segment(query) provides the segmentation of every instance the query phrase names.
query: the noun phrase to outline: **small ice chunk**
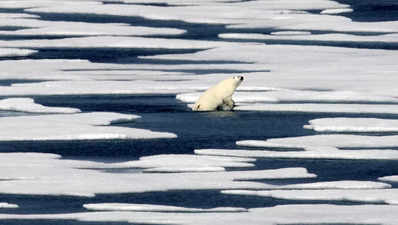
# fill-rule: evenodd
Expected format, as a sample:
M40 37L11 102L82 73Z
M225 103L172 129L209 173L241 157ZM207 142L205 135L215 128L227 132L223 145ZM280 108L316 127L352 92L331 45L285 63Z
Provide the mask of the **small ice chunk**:
M6 208L10 209L14 208L18 208L20 207L16 204L12 204L5 202L0 202L0 209L2 208Z
M271 35L280 36L286 36L303 35L311 35L311 32L307 31L279 31L277 32L271 32Z
M33 54L39 51L27 49L13 48L9 48L3 47L5 48L0 48L0 57L11 57L24 56L28 56Z
M353 12L353 9L349 8L338 8L336 9L326 9L321 11L321 14L329 14L331 15L345 13L349 13Z

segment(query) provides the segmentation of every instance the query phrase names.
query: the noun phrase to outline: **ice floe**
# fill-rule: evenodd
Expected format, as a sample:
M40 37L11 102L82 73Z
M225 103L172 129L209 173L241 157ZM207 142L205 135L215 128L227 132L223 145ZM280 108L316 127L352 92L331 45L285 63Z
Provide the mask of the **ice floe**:
M386 149L378 150L340 150L336 148L330 147L310 147L303 151L282 151L260 150L245 150L223 149L199 149L195 150L196 154L206 155L223 156L241 157L245 157L272 158L286 158L323 159L362 159L367 160L371 159L380 160L398 160L398 150L384 150Z
M387 176L379 178L379 180L387 182L398 182L398 176L396 175L392 176Z
M0 202L0 209L5 208L18 208L19 206L15 204L11 204L6 202Z
M113 121L130 120L138 118L136 115L127 115L115 113L108 113L94 112L92 113L88 113L56 115L21 116L19 117L4 117L0 118L3 129L0 132L0 141L43 140L76 140L99 139L131 139L164 138L176 138L175 134L159 132L154 132L144 129L128 128L112 126L103 126L108 125Z
M241 105L236 107L236 110L255 111L283 112L313 113L338 113L361 114L398 114L398 105L384 104L379 104L375 105L369 104L321 104L309 103L297 104L293 103L291 104L259 104Z
M330 14L335 15L333 14L349 13L353 12L353 9L349 8L342 8L340 9L326 9L321 11L321 14Z
M80 112L80 110L75 108L59 107L47 107L40 104L35 103L33 99L29 98L10 98L6 99L0 100L0 110L17 111L27 112L38 113L76 113Z
M43 48L120 48L137 48L146 49L150 48L155 49L202 49L213 48L218 46L233 45L225 42L207 41L191 40L175 39L140 37L105 36L96 36L92 37L83 37L59 39L47 40L33 40L27 41L23 40L5 41L0 41L0 47L30 48L38 49Z
M346 189L340 190L331 189L327 190L273 190L259 191L241 190L237 190L221 191L225 194L240 195L250 195L267 197L271 197L279 199L298 200L312 200L335 201L351 201L369 203L384 203L393 205L398 204L398 191L395 189L366 189L360 190Z
M290 41L304 41L308 42L310 41L331 42L329 43L338 42L354 42L359 44L366 43L370 47L372 42L374 46L380 45L379 46L385 45L389 45L394 46L398 44L397 39L397 34L392 34L365 36L361 36L349 34L335 34L301 35L292 35L288 36L278 35L251 34L247 34L237 33L238 34L231 33L226 34L220 34L219 37L227 39L242 39L246 40L267 41L279 40Z
M102 212L93 212L62 214L38 214L34 215L8 214L0 214L0 219L18 219L34 221L40 219L55 220L53 219L76 220L83 222L120 222L141 223L164 224L198 225L205 224L221 225L225 224L238 225L244 223L248 223L253 225L274 224L321 224L325 223L334 224L373 224L394 225L396 222L396 216L393 212L398 211L398 206L390 205L376 205L372 204L364 205L343 205L319 204L315 206L311 204L302 204L298 205L292 204L280 205L273 207L259 208L249 209L248 212L226 212L218 213L214 212L206 213L191 213L187 212L175 213L153 212L124 212L120 211Z
M237 2L233 4L221 4L215 1L207 1L199 3L190 1L184 3L184 11L179 7L162 7L134 4L128 5L122 4L104 5L93 2L85 2L77 7L76 4L68 3L38 7L26 10L28 12L42 12L65 13L100 14L105 15L132 16L144 17L144 18L160 20L179 20L192 23L231 24L229 23L240 24L250 24L257 21L262 21L280 16L285 11L317 9L342 8L346 6L332 1L314 0L310 1L301 1L298 3L283 1L275 3L276 2L259 1ZM180 4L184 1L167 1L168 4Z
M236 144L244 146L267 147L269 146L273 147L276 145L282 146L303 148L308 147L327 147L350 148L383 148L394 147L398 146L398 139L396 135L386 136L374 136L343 134L327 134L323 135L314 135L294 137L282 138L275 138L267 139L267 141L240 141Z
M316 131L322 132L326 131L339 132L398 132L398 120L389 119L367 118L323 118L319 119L309 120L309 125L303 126L308 129L312 129Z
M147 172L201 172L224 171L226 167L252 167L255 165L251 163L256 160L252 159L231 157L225 157L192 155L188 155L180 154L176 155L172 154L168 154L166 155L158 155L142 157L137 161L130 161L121 163L117 163L105 164L96 168L142 168Z
M37 52L38 51L26 49L12 48L0 48L0 57L9 57L26 56L31 55Z
M216 189L220 190L229 189L261 189L274 186L252 181L254 179L276 179L299 178L312 178L317 176L307 172L306 168L287 168L267 170L232 171L210 172L178 173L108 173L100 170L84 169L82 168L93 168L102 164L83 160L62 160L59 156L50 154L20 153L0 153L2 157L0 157L0 179L4 179L0 184L0 192L10 194L57 195L92 196L101 193L131 193L155 191L180 190L201 190Z
M133 204L113 203L100 203L96 204L86 204L82 206L87 209L91 210L108 211L128 211L159 212L246 212L248 209L241 208L223 207L206 209L192 208L179 207L171 206L158 205L142 204Z
M33 35L42 36L49 35L78 36L96 36L100 35L107 36L135 36L158 35L179 35L185 33L185 30L173 28L158 28L154 27L132 26L128 24L118 23L97 23L54 21L45 21L34 19L20 18L22 19L15 19L5 18L0 21L0 24L5 24L17 26L24 26L29 28L22 29L15 31L0 31L0 35Z
M327 93L320 93L312 92L315 96L311 98L311 92L302 92L300 97L315 100L316 96L320 99L333 100L327 94L341 100L347 101L351 98L363 101L375 99L379 101L383 98L393 97L397 96L396 88L392 85L398 81L394 74L397 68L394 60L398 55L395 51L368 49L359 49L317 46L281 45L249 45L242 43L238 46L228 46L215 48L190 54L184 54L162 55L146 57L146 59L169 60L220 61L224 60L242 62L246 64L237 64L243 69L251 63L259 68L264 68L270 71L266 73L261 71L245 75L245 81L241 87L250 87L253 91L258 87L264 87L295 90L332 90ZM302 66L309 62L312 62L310 66ZM292 91L290 96L294 96ZM280 93L286 95L290 93Z

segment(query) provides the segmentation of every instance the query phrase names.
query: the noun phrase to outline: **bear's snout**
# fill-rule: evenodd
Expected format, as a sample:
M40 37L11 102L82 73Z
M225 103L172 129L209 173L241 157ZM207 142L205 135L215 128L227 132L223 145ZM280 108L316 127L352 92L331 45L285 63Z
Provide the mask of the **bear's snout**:
M242 76L240 76L240 80L243 81L244 79L244 77Z

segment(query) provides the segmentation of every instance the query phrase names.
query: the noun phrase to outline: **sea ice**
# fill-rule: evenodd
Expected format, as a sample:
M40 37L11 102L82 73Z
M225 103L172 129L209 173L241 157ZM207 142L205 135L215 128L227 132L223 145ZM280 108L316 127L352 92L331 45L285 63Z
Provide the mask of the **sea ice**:
M0 118L0 122L3 128L0 132L0 141L43 140L75 140L98 139L130 139L163 138L175 138L176 134L149 131L144 129L128 128L112 126L103 126L108 125L113 121L137 119L137 116L131 115L126 115L115 113L108 113L94 112L92 113L84 113L64 115L42 115L32 116L4 117Z
M312 129L316 131L322 132L326 131L341 132L398 132L398 120L389 119L367 118L323 118L319 119L309 120L309 125L303 126L308 129Z
M19 206L15 204L11 204L6 202L0 202L0 209L3 208L18 208Z
M172 28L155 28L139 26L129 26L128 24L114 23L95 23L73 22L66 22L46 21L23 19L14 20L0 21L0 23L7 23L10 25L22 25L31 27L33 28L23 29L15 31L0 31L0 35L39 35L37 36L46 35L81 36L97 36L101 35L106 36L135 36L158 35L179 35L185 33L185 30Z
M125 212L121 211L72 213L68 214L37 214L33 215L25 214L0 214L0 219L15 219L26 220L34 222L40 219L55 220L53 219L76 220L83 222L128 222L136 224L169 224L192 225L200 225L204 224L223 225L227 224L234 225L249 224L253 225L276 224L371 224L396 225L396 214L391 212L398 210L398 206L392 205L377 205L373 204L361 205L343 205L319 204L315 206L312 204L302 204L296 205L292 204L270 207L249 209L248 212L224 212L220 213L214 212L193 213L185 212L178 213L160 212Z
M50 154L28 153L0 153L0 179L5 179L0 182L0 192L7 194L59 195L90 196L100 193L134 193L156 191L179 190L238 189L262 189L275 186L252 181L254 179L276 179L299 178L312 178L317 176L309 173L305 168L287 168L267 170L232 171L210 172L178 173L109 173L99 170L88 169L90 168L101 167L102 163L93 162L81 160L64 160L55 155Z
M303 147L326 147L351 148L383 148L394 147L398 146L398 139L396 135L386 136L372 136L344 134L326 134L324 135L315 135L295 137L283 138L276 138L268 139L264 144L270 143L275 144L292 146ZM250 142L238 142L237 145L243 145L250 144Z
M222 156L260 158L289 158L330 159L363 159L367 160L371 159L380 160L398 160L398 150L384 150L386 149L378 150L340 150L336 148L330 147L309 147L304 151L280 151L258 150L244 150L222 149L199 149L195 150L195 154L205 155Z
M27 112L38 113L76 113L80 112L80 110L75 108L59 107L48 107L35 103L33 99L29 98L10 98L6 99L0 100L0 110L17 111Z
M98 203L96 204L87 204L83 205L85 209L100 211L132 211L141 212L139 211L146 212L246 212L248 209L241 208L223 207L206 209L192 208L179 207L171 206L158 205L142 204L134 204L112 203Z
M240 195L250 195L267 197L271 197L279 199L298 200L313 200L336 201L352 201L370 203L379 203L394 204L398 204L398 193L397 189L363 189L359 190L351 189L342 189L338 190L334 189L330 189L326 190L271 190L261 191L241 190L237 190L221 191L225 194Z
M240 158L232 157L204 156L197 155L171 154L165 155L158 155L142 157L137 161L130 161L119 163L104 164L103 166L95 168L143 168L145 172L200 172L225 171L225 167L252 167L255 165L250 162L255 162L255 159Z
M38 51L26 49L14 48L9 48L3 47L5 48L0 48L0 57L13 57L24 56L28 56L33 54L37 52Z
M287 112L310 113L337 113L362 114L398 114L398 105L386 104L376 104L378 105L370 104L324 104L308 103L298 104L294 103L290 104L270 104L258 103L260 104L241 105L237 106L236 110L252 111L253 110L258 111L281 112Z
M333 14L349 13L353 12L353 9L349 8L342 8L340 9L326 9L321 11L321 14L331 14L335 15Z

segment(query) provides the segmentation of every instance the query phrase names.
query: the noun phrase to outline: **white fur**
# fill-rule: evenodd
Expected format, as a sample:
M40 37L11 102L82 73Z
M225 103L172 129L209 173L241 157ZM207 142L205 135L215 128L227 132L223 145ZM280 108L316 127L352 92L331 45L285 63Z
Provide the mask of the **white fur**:
M216 85L210 88L202 94L198 100L191 109L194 111L210 111L219 110L228 111L233 109L235 105L234 101L232 100L232 96L237 87L240 85L243 80L243 76L236 76L223 80Z

